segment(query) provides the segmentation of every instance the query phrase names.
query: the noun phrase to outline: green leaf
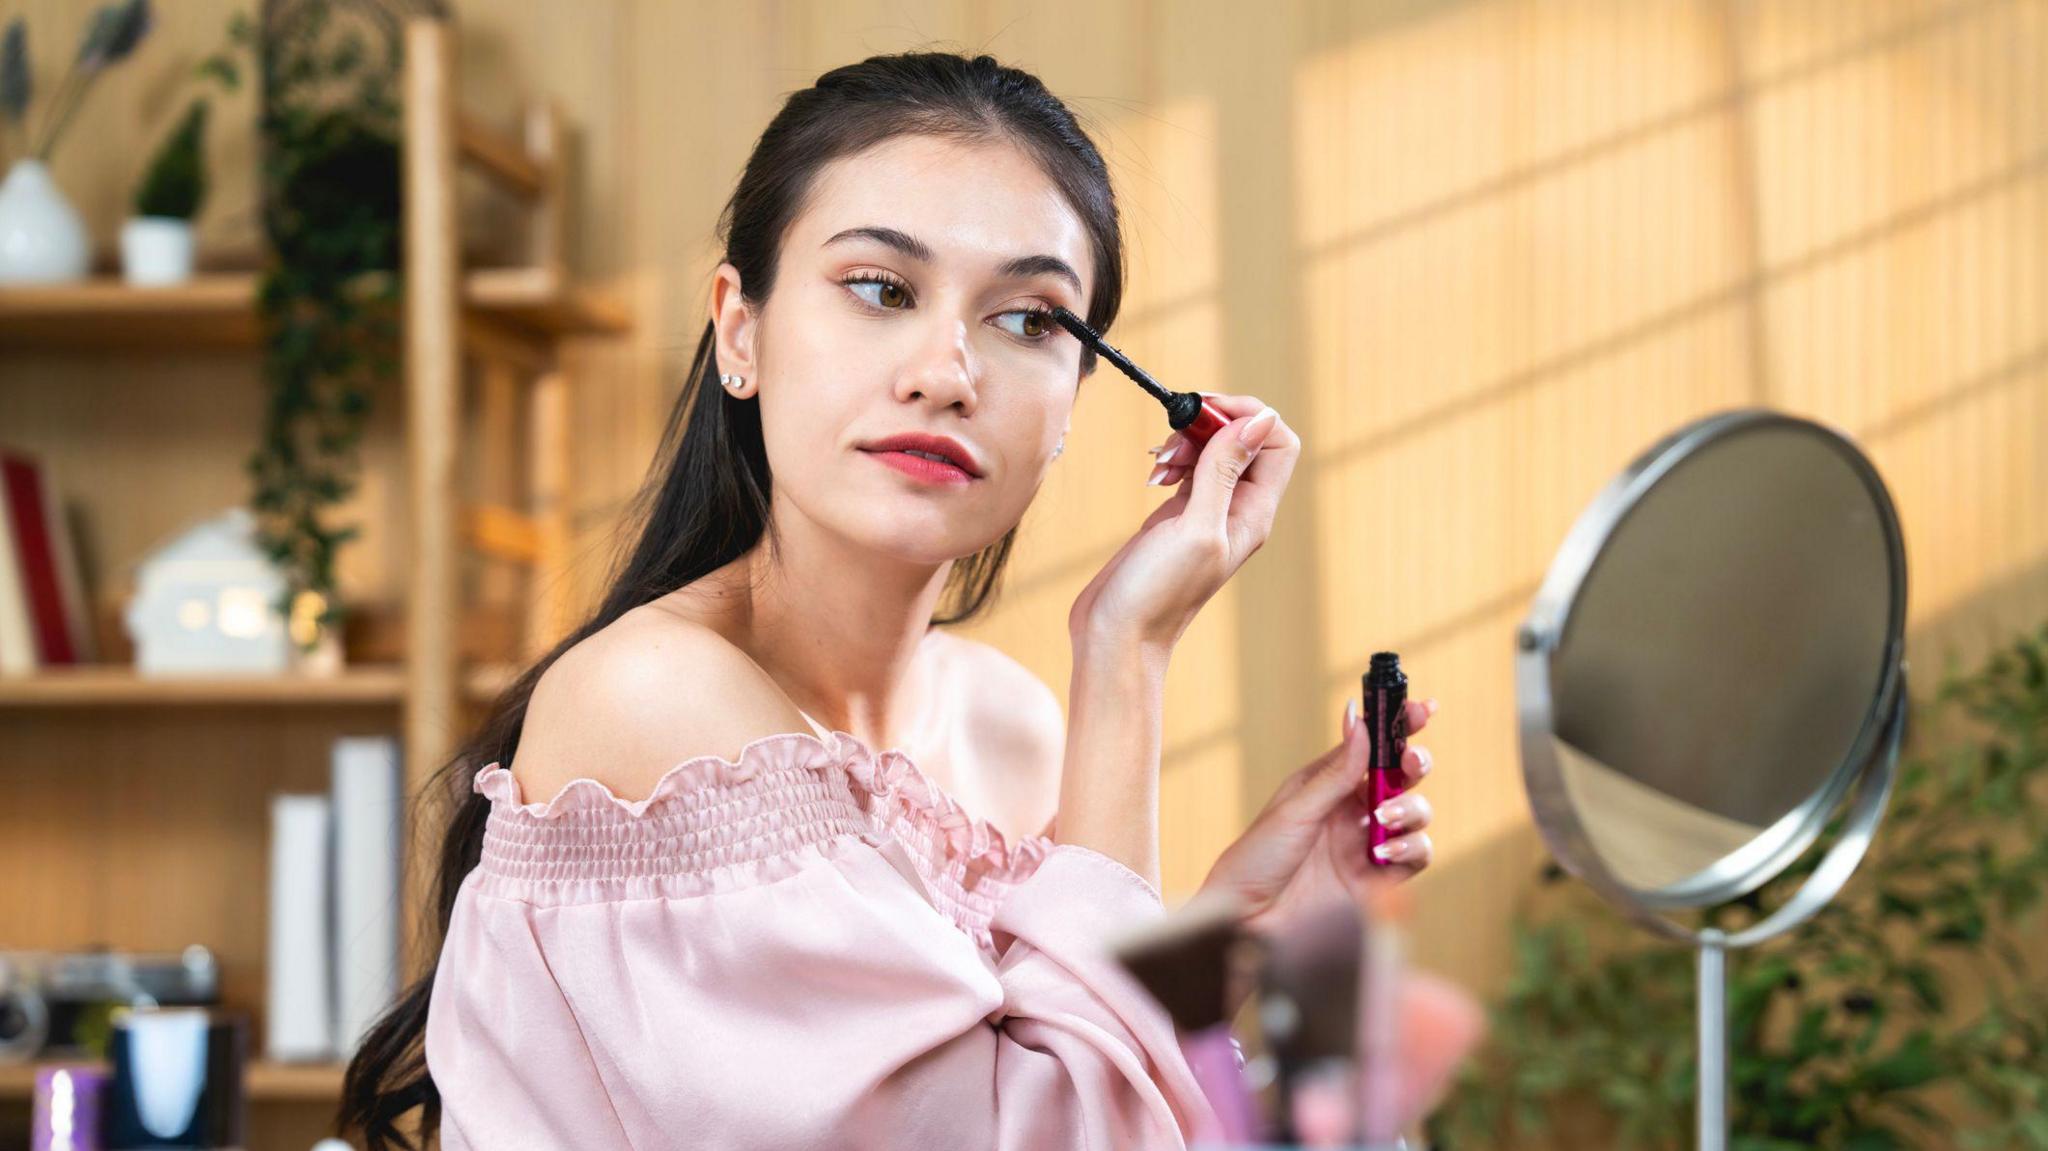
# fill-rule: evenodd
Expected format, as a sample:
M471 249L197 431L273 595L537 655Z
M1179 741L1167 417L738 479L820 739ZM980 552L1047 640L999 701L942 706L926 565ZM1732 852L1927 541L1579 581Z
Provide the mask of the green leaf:
M1884 889L1879 892L1879 908L1882 915L1904 918L1917 921L1921 915L1924 904L1893 889Z
M1844 1151L1897 1151L1907 1145L1896 1133L1887 1128L1873 1126L1853 1130L1846 1135L1841 1145Z
M192 219L206 195L207 181L204 163L204 138L209 108L205 100L195 100L159 150L135 198L134 207L139 216Z
M1905 1090L1925 1084L1943 1073L1934 1051L1931 1033L1923 1029L1914 1032L1889 1055L1871 1064L1863 1070L1861 1078L1870 1089L1881 1091Z
M1901 969L1900 974L1908 983L1923 1008L1930 1013L1942 1012L1945 1000L1940 983L1932 967L1924 963L1916 963Z

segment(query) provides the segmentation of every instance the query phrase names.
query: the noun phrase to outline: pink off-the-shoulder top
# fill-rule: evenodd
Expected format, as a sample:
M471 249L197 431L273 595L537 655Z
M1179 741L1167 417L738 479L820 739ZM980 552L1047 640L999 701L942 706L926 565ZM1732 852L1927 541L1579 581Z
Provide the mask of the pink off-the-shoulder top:
M810 721L821 734L781 733L750 741L735 760L703 755L670 768L645 800L624 801L594 779L573 780L548 802L525 802L509 769L493 763L472 784L491 804L480 862L462 883L432 988L424 1055L442 1101L441 1145L449 1151L545 1148L1178 1148L1205 1137L1215 1123L1165 1013L1099 947L1106 935L1164 912L1156 889L1107 855L1036 835L1015 841L964 811L897 749L881 751Z

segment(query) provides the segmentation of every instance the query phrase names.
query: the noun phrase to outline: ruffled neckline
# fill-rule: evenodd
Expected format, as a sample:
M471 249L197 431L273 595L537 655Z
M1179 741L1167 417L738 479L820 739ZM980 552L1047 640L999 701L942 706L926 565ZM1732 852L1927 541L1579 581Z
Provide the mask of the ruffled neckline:
M601 781L587 777L569 780L547 801L525 801L519 781L501 761L485 766L472 780L472 792L486 796L493 804L539 820L559 819L571 812L614 811L636 820L666 800L701 789L746 783L766 771L796 766L844 769L851 781L879 805L893 803L902 816L946 846L947 854L1003 869L1037 865L1053 845L1045 835L1024 835L1014 842L987 820L971 815L897 746L877 752L851 733L833 729L829 740L811 732L775 733L748 741L733 759L709 753L681 761L665 771L644 799L626 800Z

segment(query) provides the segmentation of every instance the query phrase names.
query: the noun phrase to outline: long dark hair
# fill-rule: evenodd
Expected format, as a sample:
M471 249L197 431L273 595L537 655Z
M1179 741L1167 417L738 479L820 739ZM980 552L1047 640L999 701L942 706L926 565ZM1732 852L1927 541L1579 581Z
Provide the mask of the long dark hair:
M1070 111L1035 76L982 55L916 52L877 56L821 74L812 87L791 94L759 139L717 225L726 260L738 269L746 302L760 308L773 289L781 243L823 165L900 135L928 134L968 141L1002 141L1023 147L1053 180L1089 231L1096 274L1086 319L1098 332L1111 326L1125 287L1122 236L1106 163ZM691 583L742 556L775 530L769 518L771 481L756 402L734 399L717 383L713 325L707 321L647 480L630 507L618 537L635 541L622 551L599 608L501 694L483 724L415 797L416 819L448 819L425 942L438 949L463 880L478 863L490 802L470 789L474 775L488 764L512 761L533 687L559 655L635 608ZM439 1132L441 1098L426 1066L423 1041L436 965L406 990L365 1036L348 1066L336 1122L341 1133L361 1130L371 1151L413 1147L398 1121L420 1107L422 1135ZM935 625L972 619L991 603L1016 534L1013 526L999 541L952 565ZM1082 375L1093 371L1094 352L1083 349Z

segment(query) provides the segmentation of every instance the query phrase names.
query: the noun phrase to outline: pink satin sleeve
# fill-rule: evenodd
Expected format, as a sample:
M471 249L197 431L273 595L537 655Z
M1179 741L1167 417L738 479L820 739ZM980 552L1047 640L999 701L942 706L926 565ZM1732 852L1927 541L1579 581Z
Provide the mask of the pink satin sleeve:
M1210 1130L1215 1120L1181 1054L1170 1019L1100 948L1110 934L1164 912L1156 890L1119 862L1086 848L1032 837L1013 843L963 812L898 752L872 753L851 736L774 735L747 745L736 762L706 756L671 770L646 801L623 802L592 781L576 780L547 804L522 802L511 774L493 764L475 783L493 802L482 861L463 882L435 976L426 1037L427 1066L441 1095L443 1148L724 1147L1179 1148Z

